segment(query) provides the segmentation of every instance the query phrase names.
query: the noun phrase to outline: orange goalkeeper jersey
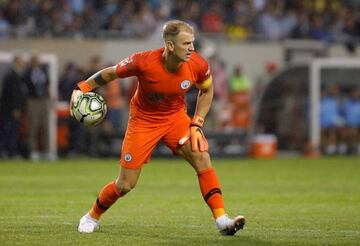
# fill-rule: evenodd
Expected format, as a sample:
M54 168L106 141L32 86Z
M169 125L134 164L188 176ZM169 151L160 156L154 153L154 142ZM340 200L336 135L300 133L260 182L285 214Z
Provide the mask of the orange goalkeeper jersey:
M173 117L177 113L186 111L185 98L185 93L195 84L201 84L209 78L210 74L208 62L197 53L193 52L188 62L182 62L180 66L176 72L169 72L165 67L162 60L162 55L164 48L152 50L134 54L126 58L117 64L116 71L117 75L121 78L135 76L139 79L136 91L130 103L130 116L135 116L153 121L159 121L168 120Z

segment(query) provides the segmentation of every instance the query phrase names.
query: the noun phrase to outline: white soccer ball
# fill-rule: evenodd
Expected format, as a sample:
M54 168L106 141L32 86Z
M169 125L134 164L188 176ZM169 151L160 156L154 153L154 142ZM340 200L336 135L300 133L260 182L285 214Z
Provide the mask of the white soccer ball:
M77 121L87 126L94 125L101 123L105 116L107 112L107 106L105 101L102 96L94 92L87 92L89 93L82 94L72 108L71 108L73 115Z

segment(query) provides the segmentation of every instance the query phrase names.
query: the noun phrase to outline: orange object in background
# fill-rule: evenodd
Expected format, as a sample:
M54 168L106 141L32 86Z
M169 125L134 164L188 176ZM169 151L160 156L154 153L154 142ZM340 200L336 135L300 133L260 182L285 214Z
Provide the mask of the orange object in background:
M232 92L230 96L230 100L233 106L232 119L232 126L236 127L237 128L243 128L245 129L249 127L251 123L251 114L250 97L250 93L248 92Z
M58 121L57 126L57 140L58 150L66 150L69 144L69 127L67 121L68 120L70 116L70 112L69 105L66 103L58 103L57 107L56 108L56 112Z
M251 115L250 108L241 109L237 108L233 111L232 120L232 125L237 128L241 128L245 129L249 127L251 122Z
M69 143L68 138L69 140L69 131L68 126L63 124L59 124L57 128L57 141L58 149L60 150L64 150L68 147Z
M56 113L58 118L65 118L70 117L70 109L68 104L58 103L58 104L56 108Z
M277 153L277 139L275 135L269 134L260 134L255 136L251 144L251 156L258 158L271 159L275 157Z
M232 92L230 95L230 100L236 108L249 108L250 106L250 93L248 92Z

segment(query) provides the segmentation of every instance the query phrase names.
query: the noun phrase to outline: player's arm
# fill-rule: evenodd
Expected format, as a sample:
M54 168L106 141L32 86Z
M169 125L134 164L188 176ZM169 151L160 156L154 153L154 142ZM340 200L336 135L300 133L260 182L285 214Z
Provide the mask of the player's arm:
M85 81L81 81L78 85L79 89L84 93L88 92L105 84L114 80L119 77L122 78L133 76L137 75L139 71L139 62L141 58L141 54L137 53L130 56L120 61L117 65L106 68L96 73L89 78Z
M106 68L99 71L87 79L87 80L79 82L78 85L79 89L84 93L88 92L94 89L104 85L107 83L112 81L118 77L117 73L116 72L116 66L113 66Z
M77 86L73 91L70 102L70 108L75 104L80 96L84 93L86 93L92 90L108 83L119 77L122 78L137 75L138 71L139 71L138 66L138 55L136 54L131 56L124 59L115 66L108 67L99 71L87 79L88 80L80 81ZM70 111L72 114L71 110Z
M212 82L212 76L209 76L209 78L205 80L202 84L198 85L196 83L196 86L199 90L196 107L195 114L197 116L201 116L199 117L205 118L210 109L213 98L214 92L214 90Z
M190 129L191 137L190 135L192 151L196 152L197 151L203 152L204 151L208 151L208 144L202 129L205 117L209 111L212 102L214 91L211 74L205 81L200 84L196 84L196 86L199 90L196 107L195 113L191 123Z

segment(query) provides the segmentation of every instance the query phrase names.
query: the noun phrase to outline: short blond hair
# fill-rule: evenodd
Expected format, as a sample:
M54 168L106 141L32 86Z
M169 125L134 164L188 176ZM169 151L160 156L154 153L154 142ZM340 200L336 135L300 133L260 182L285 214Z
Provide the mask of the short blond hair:
M181 31L186 31L192 33L194 32L193 27L187 23L183 21L179 20L172 20L167 22L166 22L163 27L163 31L162 36L164 41L166 41L172 39L178 35Z

